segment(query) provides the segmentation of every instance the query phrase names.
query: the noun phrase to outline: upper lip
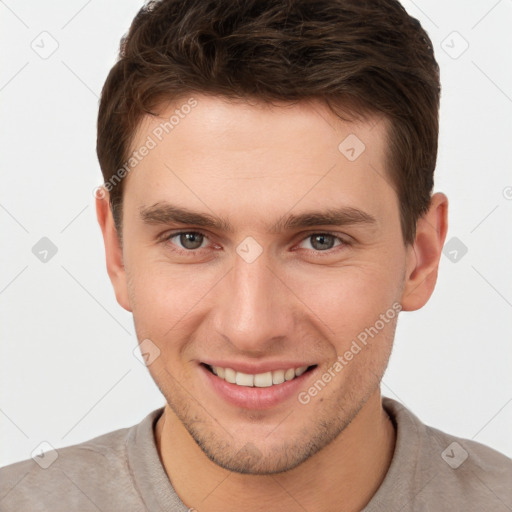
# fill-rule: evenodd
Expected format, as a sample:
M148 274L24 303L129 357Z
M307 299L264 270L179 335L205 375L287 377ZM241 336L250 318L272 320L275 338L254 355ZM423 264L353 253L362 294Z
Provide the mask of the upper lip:
M211 361L202 361L202 363L211 366L226 368L230 368L235 371L250 374L259 374L279 370L286 370L292 368L307 367L315 365L317 363L312 363L292 361L269 361L257 363L250 363L241 361L237 362L233 361L222 361L218 360L214 361L210 360Z

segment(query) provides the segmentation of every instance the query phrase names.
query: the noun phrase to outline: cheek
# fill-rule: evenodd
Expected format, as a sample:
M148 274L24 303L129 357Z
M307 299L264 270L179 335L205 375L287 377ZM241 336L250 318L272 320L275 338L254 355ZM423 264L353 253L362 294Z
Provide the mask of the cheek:
M175 332L184 328L190 320L194 318L207 301L209 295L218 279L214 271L208 272L203 271L199 272L190 265L171 265L167 262L155 260L151 261L146 257L138 262L134 259L127 259L127 268L133 269L129 274L129 293L138 334L151 339L162 340L175 335Z
M364 257L354 258L348 263L334 267L323 265L296 266L278 269L279 276L289 287L284 290L285 295L292 293L300 300L283 299L283 307L301 308L301 316L309 318L335 347L337 352L344 351L344 346L379 319L379 315L385 313L401 295L400 287L403 262L398 250L395 254L387 254L384 248L372 248ZM172 339L181 339L198 328L212 309L218 307L219 295L226 286L222 279L229 267L185 264L181 265L171 264L160 255L151 258L140 250L127 254L125 262L129 276L129 290L138 336L151 339L158 343L167 343Z
M400 296L402 277L402 272L400 265L391 265L380 262L367 262L363 264L353 264L336 268L323 268L313 269L306 274L289 275L290 288L297 290L297 294L306 305L330 331L329 337L339 334L342 338L355 336L366 327L373 325L380 315L385 313Z

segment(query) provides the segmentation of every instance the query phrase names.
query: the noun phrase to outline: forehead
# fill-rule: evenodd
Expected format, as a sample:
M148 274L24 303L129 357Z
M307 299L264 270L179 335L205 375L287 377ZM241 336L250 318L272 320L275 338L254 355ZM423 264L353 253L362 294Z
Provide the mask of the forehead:
M140 123L130 151L142 153L141 148L149 147L126 178L125 195L133 207L147 206L159 201L170 200L183 206L192 204L197 209L219 211L235 205L241 217L252 209L256 206L259 214L265 216L302 205L315 208L326 204L353 207L362 201L368 203L377 215L380 205L396 205L397 199L386 169L387 139L388 124L385 119L376 115L353 121L341 120L324 104L318 101L266 104L259 102L235 101L217 97L195 94L159 107L159 117L145 116Z
M161 103L157 109L158 116L144 115L139 123L132 144L132 151L143 144L145 138L149 135L159 144L172 144L172 139L193 135L198 136L207 136L193 149L208 151L208 144L215 139L223 141L223 149L232 153L254 150L257 145L266 150L278 149L283 152L291 149L297 152L296 141L290 137L286 139L286 133L307 140L310 148L321 145L337 148L339 136L348 131L352 133L357 132L370 146L370 150L377 150L386 137L388 128L388 122L385 117L377 113L351 112L341 105L343 119L335 115L324 102L313 99L294 102L275 102L271 104L247 98L235 99L197 94L192 94L170 102ZM197 140L187 140L191 147Z

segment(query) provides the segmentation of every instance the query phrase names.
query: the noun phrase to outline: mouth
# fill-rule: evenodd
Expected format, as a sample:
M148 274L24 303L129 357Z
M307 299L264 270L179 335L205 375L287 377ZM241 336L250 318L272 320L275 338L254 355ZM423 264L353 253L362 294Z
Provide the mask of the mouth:
M304 361L264 361L259 362L210 360L198 362L199 374L204 397L210 397L213 403L220 399L223 404L230 404L238 409L255 410L272 410L276 407L290 407L297 398L301 390L306 389L314 379L320 368L318 364L308 364Z
M244 373L233 369L210 365L205 363L201 363L208 371L220 379L230 384L242 387L247 387L266 388L279 386L287 382L297 379L303 375L314 370L318 366L316 365L286 368L274 370L256 374Z

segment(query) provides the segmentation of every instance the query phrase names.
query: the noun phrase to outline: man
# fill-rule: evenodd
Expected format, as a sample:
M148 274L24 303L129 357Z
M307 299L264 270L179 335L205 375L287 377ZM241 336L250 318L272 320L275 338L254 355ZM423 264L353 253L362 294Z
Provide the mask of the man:
M31 459L2 468L2 510L118 510L279 511L512 510L512 460L487 447L428 427L398 402L380 396L380 383L388 362L399 312L421 309L434 291L439 260L447 229L447 197L432 193L438 134L439 74L429 38L417 22L393 0L247 1L166 0L146 5L136 17L104 86L99 110L97 151L105 182L95 204L105 243L107 267L119 304L133 314L140 347L151 374L165 398L166 406L150 413L141 423L59 451L58 459L45 469Z

